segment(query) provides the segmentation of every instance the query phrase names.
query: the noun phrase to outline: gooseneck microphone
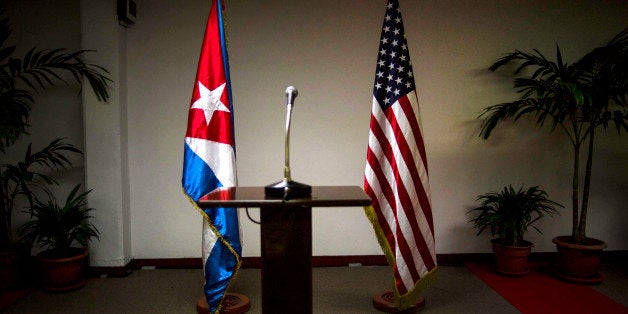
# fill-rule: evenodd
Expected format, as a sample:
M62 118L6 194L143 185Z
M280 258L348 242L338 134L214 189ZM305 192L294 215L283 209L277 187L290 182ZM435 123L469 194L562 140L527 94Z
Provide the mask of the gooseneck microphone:
M292 108L294 105L294 101L298 94L297 89L293 86L288 86L286 90L286 95L287 101L286 108L287 106L286 116L285 135L286 133L285 140L285 155L284 176L284 180L289 181L291 180L290 166L289 161L289 148L290 128Z
M286 92L287 102L287 106L293 106L294 104L294 100L298 95L298 90L293 86L288 86L285 92Z
M278 182L272 184L265 187L265 196L268 198L280 198L286 200L297 198L304 198L311 197L311 193L312 189L309 185L297 182L292 180L291 175L289 158L290 126L292 109L294 105L294 101L298 94L297 89L293 86L288 86L285 92L287 100L286 109L285 140L285 154L284 179Z

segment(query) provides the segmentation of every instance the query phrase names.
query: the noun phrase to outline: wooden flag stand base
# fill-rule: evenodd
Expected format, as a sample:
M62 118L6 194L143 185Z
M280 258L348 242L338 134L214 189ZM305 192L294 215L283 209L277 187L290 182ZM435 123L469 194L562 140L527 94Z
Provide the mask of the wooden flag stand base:
M223 301L223 306L219 313L228 314L239 314L244 313L250 310L250 299L246 296L241 294L235 293L227 293ZM202 314L211 314L209 310L209 306L207 302L205 297L201 297L198 301L196 305L197 313Z
M398 313L403 314L416 313L422 310L425 306L425 299L422 295L419 299L415 304L408 308L404 310L399 310L396 306L394 300L394 296L392 291L383 291L376 294L373 298L373 305L377 310L388 313Z

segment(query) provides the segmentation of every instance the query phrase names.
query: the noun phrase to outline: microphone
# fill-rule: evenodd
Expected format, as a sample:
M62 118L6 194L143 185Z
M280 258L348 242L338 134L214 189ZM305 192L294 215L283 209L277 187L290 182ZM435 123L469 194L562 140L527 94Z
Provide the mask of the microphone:
M293 86L288 86L286 90L287 104L289 106L293 106L294 102L294 99L298 96L298 92L296 88Z
M280 198L286 200L297 198L311 197L312 187L306 184L300 183L292 180L290 167L289 156L290 129L292 108L294 104L294 101L298 94L297 89L293 86L288 86L285 92L287 96L285 134L285 153L284 176L283 180L267 186L265 188L265 196L272 198Z

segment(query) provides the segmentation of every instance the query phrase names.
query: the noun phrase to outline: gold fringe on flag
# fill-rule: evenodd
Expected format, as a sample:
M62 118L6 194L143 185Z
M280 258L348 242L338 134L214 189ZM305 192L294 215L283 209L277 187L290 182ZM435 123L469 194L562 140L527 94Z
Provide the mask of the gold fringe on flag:
M218 238L229 250L236 258L237 263L236 268L226 287L225 292L222 297L216 311L216 314L219 314L222 308L223 302L228 290L231 285L233 281L237 276L241 266L241 256L239 256L228 242L220 233L209 218L203 209L199 207L197 203L185 192L185 189L181 188L183 189L183 193L196 210L201 214L204 220L208 222L208 224L212 231ZM204 265L205 261L202 261Z
M398 290L395 283L394 273L395 257L383 231L379 224L374 208L371 206L365 206L364 211L371 223L375 232L377 239L382 250L393 273L393 293L396 305L399 310L404 310L415 304L422 292L423 292L430 286L437 281L438 277L437 267L436 267L421 277L414 287L405 294L401 295Z

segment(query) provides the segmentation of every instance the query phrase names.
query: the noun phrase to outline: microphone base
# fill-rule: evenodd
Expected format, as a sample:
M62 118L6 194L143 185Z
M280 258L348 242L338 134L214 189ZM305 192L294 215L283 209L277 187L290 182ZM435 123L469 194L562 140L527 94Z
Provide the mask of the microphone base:
M309 185L290 180L285 180L284 180L265 186L265 196L268 198L274 198L287 200L290 199L307 198L311 196L312 187Z

